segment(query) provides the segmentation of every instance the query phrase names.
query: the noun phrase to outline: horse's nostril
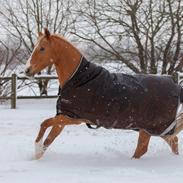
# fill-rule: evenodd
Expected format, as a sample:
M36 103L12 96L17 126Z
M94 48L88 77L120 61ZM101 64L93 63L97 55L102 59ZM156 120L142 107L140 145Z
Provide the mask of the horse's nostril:
M27 74L30 72L30 68L27 68L25 71L26 75Z

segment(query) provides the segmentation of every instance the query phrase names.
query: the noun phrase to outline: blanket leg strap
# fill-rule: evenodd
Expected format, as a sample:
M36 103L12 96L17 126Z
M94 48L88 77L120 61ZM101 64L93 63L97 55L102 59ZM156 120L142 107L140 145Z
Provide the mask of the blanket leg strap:
M102 126L96 125L96 127L91 126L90 124L86 123L87 127L90 129L97 129L101 127Z

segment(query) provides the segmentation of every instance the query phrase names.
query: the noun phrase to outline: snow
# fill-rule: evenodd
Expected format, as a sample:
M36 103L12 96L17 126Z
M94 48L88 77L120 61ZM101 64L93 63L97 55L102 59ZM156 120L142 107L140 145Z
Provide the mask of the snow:
M109 183L113 182L116 183L120 182L131 183L151 183L174 182L178 183L182 182L183 176L183 151L182 146L183 138L179 134L180 156L173 155L165 142L160 138L156 137L152 137L149 148L148 153L139 160L131 159L136 146L138 134L137 132L121 130L108 130L101 128L97 130L88 129L85 125L75 126L69 126L64 129L62 133L54 142L47 151L41 160L34 160L34 140L38 132L40 123L45 119L51 117L55 114L55 108L56 99L44 99L40 100L18 100L17 109L13 111L8 104L0 105L0 183L36 183L40 182L49 183L55 183L59 182L66 183Z

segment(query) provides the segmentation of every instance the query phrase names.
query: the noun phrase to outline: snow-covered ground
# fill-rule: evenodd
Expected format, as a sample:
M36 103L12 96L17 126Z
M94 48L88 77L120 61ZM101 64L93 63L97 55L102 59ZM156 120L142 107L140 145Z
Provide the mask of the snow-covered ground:
M55 99L49 100L44 99L40 100L19 100L17 110L11 110L9 105L0 105L0 183L74 183L123 183L147 183L168 182L182 183L183 179L183 141L182 134L179 135L180 143L180 155L176 156L171 153L166 143L161 139L154 136L151 140L148 153L139 160L131 159L136 146L137 138L137 133L132 131L116 130L107 130L103 129L93 130L88 129L83 125L66 127L61 135L56 139L42 159L38 160L34 160L34 139L37 134L41 121L55 114Z

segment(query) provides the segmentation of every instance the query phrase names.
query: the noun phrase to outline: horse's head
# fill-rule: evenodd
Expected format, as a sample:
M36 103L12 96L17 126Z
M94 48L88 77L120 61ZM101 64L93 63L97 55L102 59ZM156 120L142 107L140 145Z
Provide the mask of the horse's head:
M39 36L37 44L36 44L34 49L31 55L26 64L25 74L28 76L32 76L37 73L44 69L46 67L52 64L53 64L54 60L53 48L52 47L51 40L51 36L49 31L45 27L44 34L39 32Z
M47 28L46 30L45 28L44 33L39 33L39 38L37 43L30 57L27 62L26 66L25 73L28 76L34 76L34 74L38 73L46 67L51 65L54 64L59 80L61 86L63 86L65 82L69 79L78 67L80 63L82 56L82 54L68 41L61 36L60 35L52 34L51 35Z

